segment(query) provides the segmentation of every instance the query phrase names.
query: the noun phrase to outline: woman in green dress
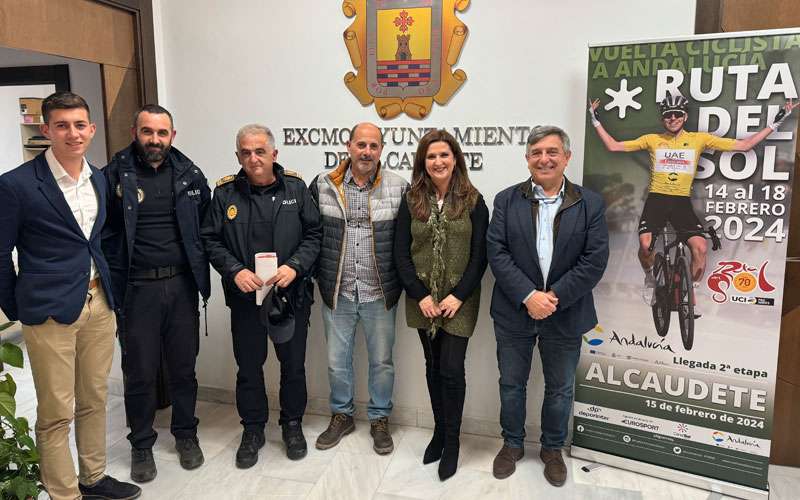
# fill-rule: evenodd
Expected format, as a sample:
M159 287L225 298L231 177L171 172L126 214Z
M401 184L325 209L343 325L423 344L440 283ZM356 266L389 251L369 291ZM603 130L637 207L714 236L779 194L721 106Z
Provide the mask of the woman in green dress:
M426 377L435 423L433 436L424 453L423 463L428 464L439 460L438 473L442 481L456 473L460 445L459 439L466 387L464 365L467 345L476 325L480 300L480 282L487 265L485 237L489 219L488 209L481 195L469 180L463 153L453 136L444 130L433 130L420 139L413 168L411 186L400 206L395 234L394 253L398 275L406 291L406 318L408 326L417 329L426 360Z

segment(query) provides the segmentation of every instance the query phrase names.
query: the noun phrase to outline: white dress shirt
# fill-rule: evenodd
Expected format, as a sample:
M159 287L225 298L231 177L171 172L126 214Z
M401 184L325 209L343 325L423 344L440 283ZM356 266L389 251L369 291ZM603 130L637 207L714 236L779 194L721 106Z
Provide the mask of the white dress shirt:
M45 153L46 160L51 171L71 210L73 216L83 232L84 236L89 240L98 214L98 205L97 194L90 179L92 172L85 158L82 161L81 171L78 180L74 179L67 173L49 147ZM98 276L94 259L91 259L91 280Z

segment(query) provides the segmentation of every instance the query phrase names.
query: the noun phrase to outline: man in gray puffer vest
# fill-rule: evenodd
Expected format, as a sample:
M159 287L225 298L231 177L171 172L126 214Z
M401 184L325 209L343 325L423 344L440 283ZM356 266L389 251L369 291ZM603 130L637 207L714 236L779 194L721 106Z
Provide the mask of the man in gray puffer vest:
M320 174L310 184L312 195L318 202L323 230L323 237L318 266L317 281L323 301L322 312L328 349L331 419L329 426L317 439L316 448L323 450L336 446L343 437L355 429L353 415L355 410L352 359L357 324L362 321L369 359L369 401L367 409L374 449L379 454L388 454L394 449L388 426L388 417L391 412L394 375L392 352L394 343L396 306L402 290L394 265L393 244L395 221L400 203L408 187L407 181L397 175L382 169L379 161L383 147L382 133L376 125L363 122L353 127L347 146L350 157L332 171Z

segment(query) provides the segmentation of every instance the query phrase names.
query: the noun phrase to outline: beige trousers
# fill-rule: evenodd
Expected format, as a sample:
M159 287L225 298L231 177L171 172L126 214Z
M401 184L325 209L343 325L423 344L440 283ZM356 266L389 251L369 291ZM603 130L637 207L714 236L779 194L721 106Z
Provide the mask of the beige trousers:
M89 291L83 310L75 322L67 325L58 323L51 318L41 325L23 325L22 329L31 366L38 401L35 431L40 457L41 478L52 500L73 500L81 497L69 445L69 426L75 418L75 437L79 460L79 479L82 484L91 485L103 478L106 465L106 418L107 378L111 367L115 341L116 319L100 286Z

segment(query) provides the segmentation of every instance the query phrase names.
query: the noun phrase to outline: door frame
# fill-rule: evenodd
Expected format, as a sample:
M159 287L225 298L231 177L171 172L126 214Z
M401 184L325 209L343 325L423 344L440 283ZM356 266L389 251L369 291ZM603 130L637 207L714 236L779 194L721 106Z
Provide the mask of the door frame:
M94 0L92 1L128 12L134 16L134 30L137 66L136 70L138 75L140 99L140 103L158 103L157 81L152 0Z

